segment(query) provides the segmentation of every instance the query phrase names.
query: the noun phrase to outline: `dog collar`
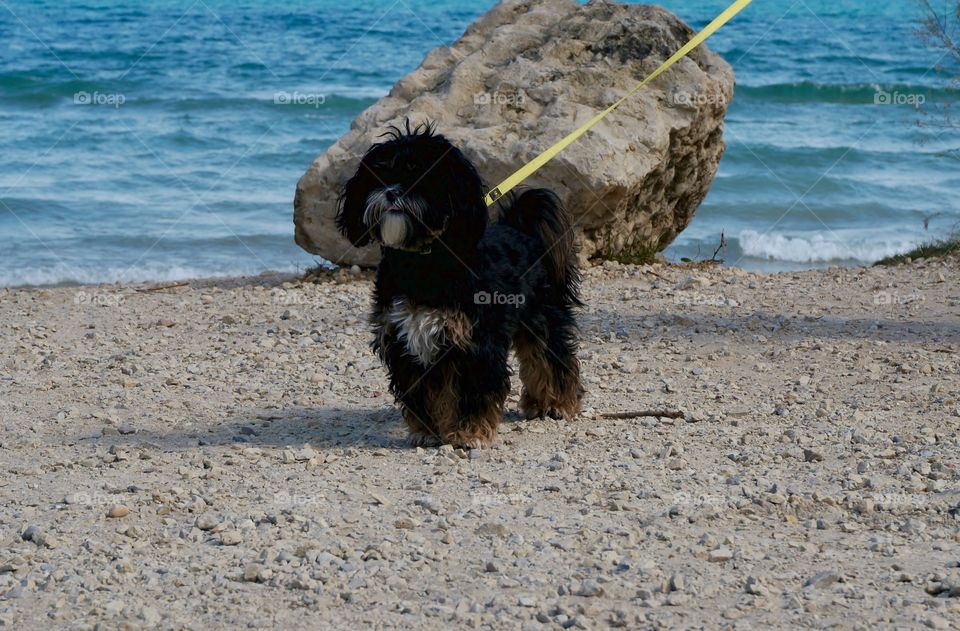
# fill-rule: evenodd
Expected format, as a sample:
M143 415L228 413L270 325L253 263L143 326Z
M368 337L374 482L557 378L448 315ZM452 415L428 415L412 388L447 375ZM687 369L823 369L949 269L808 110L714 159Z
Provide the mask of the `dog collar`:
M432 249L433 239L427 242L423 248L406 247L402 247L384 246L389 248L408 253L419 254L423 255L432 253Z

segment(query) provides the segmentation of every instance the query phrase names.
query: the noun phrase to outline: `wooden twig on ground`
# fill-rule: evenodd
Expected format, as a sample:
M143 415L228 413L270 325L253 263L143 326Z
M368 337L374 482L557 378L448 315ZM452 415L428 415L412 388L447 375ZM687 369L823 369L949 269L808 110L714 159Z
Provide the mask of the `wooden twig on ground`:
M146 288L137 289L136 291L141 292L149 292L180 287L189 285L191 283L188 281L178 281L170 284Z
M684 418L684 413L676 410L645 410L643 411L611 412L602 414L602 418L613 419L627 419L645 417L661 417L675 419L679 419Z

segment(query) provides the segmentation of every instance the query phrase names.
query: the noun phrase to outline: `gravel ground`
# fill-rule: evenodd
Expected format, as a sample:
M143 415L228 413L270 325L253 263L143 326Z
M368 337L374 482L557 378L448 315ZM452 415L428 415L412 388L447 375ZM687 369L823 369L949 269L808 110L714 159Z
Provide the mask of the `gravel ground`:
M960 363L960 259L884 269L846 269L767 275L726 268L606 265L586 271L582 360L588 393L585 412L576 422L519 420L516 383L498 445L485 451L407 448L400 418L390 405L385 375L367 346L368 275L343 271L311 279L235 279L150 291L141 286L0 290L0 625L21 629L444 628L640 628L955 627L960 619L960 454L958 450ZM680 418L609 416L650 411L680 411Z

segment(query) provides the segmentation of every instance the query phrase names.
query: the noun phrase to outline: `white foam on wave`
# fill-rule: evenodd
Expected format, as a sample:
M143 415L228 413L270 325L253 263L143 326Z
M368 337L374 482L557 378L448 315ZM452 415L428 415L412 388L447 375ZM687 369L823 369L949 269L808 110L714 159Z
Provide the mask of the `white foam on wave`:
M73 267L61 263L50 267L27 269L0 269L0 287L43 286L155 282L172 282L182 280L221 277L254 276L265 272L262 266L206 267L144 265L132 267ZM302 272L303 266L289 265L273 268L269 271L284 274Z
M843 236L853 236L848 233L841 235L837 233L816 233L799 236L790 236L777 232L762 233L752 230L744 230L738 234L739 245L744 255L757 258L778 261L805 263L840 261L856 261L866 263L873 263L883 258L907 252L920 244L921 238L901 237L871 235L867 237L844 239Z

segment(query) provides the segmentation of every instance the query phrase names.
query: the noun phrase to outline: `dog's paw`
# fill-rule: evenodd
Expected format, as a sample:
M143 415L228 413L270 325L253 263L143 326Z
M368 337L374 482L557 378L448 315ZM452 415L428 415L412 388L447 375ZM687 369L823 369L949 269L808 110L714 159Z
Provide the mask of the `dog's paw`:
M530 420L550 418L557 420L567 418L569 421L570 417L563 411L554 407L543 408L538 406L530 406L521 410L525 419Z
M490 448L493 442L475 438L474 439L462 440L451 440L450 442L454 447L466 450L483 449Z
M475 432L456 432L445 437L444 443L449 444L456 448L469 449L481 449L490 448L496 440L496 431L489 434L479 434Z
M409 432L407 439L407 444L412 447L436 447L441 444L441 440L435 435L416 432Z
M579 412L581 403L579 398L566 401L553 401L549 404L545 404L528 398L522 398L519 407L520 411L525 419L529 420L550 418L557 420L564 419L569 421L575 419Z

